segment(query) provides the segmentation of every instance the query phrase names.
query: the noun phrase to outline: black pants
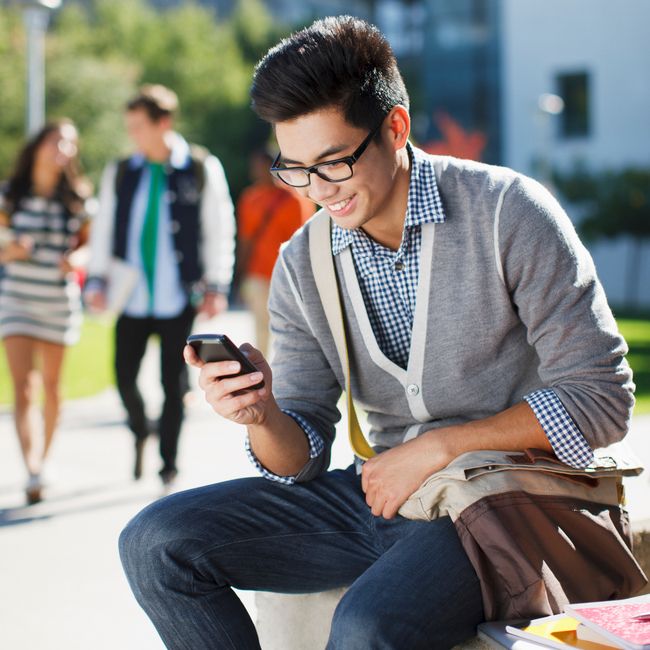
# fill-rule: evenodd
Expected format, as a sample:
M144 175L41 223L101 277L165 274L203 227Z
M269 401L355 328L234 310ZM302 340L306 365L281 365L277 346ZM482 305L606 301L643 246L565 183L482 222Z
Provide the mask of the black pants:
M188 387L187 369L183 359L182 352L187 337L190 333L195 313L192 307L188 306L179 316L167 319L149 317L145 318L135 318L123 315L118 318L115 333L115 366L117 385L120 396L128 415L128 425L137 438L145 438L149 432L143 399L137 385L137 378L149 337L156 334L160 337L161 378L164 395L164 403L158 426L160 441L160 454L163 461L163 471L176 469L177 446L184 414L183 397Z

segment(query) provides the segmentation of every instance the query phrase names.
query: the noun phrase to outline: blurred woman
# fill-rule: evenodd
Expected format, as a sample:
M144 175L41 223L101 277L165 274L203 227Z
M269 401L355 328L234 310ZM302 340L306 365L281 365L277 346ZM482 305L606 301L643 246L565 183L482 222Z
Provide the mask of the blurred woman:
M78 132L70 120L62 120L48 124L30 139L19 154L13 174L0 193L0 264L4 264L4 274L0 282L0 336L3 340L14 389L14 419L22 453L29 477L25 492L29 504L41 501L41 473L54 436L60 409L59 383L65 347L78 341L82 319L80 289L70 258L71 253L85 243L87 236L87 221L83 206L91 188L78 169ZM44 395L42 440L36 445L36 402L40 387L40 374Z

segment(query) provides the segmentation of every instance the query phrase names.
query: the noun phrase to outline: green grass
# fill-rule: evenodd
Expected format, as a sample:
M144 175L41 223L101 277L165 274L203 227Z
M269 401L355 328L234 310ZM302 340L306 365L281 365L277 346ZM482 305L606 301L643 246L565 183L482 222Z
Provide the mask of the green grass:
M636 397L637 401L634 413L637 415L650 412L650 319L618 318L618 325L629 346L630 350L627 359L634 372L634 380L636 384Z
M113 356L113 323L94 319L85 319L80 342L68 350L64 364L62 389L64 399L71 399L91 395L101 391L113 384L112 360ZM637 386L635 414L650 413L650 319L632 318L618 318L618 324L630 348L628 360L634 372L634 379ZM0 354L0 405L10 404L12 400L12 391L5 356Z
M92 395L101 391L112 385L114 381L113 370L113 322L86 318L84 323L81 338L78 344L71 347L67 350L64 362L62 382L62 393L63 399L72 399ZM12 404L13 399L13 392L5 355L3 350L0 356L0 405Z

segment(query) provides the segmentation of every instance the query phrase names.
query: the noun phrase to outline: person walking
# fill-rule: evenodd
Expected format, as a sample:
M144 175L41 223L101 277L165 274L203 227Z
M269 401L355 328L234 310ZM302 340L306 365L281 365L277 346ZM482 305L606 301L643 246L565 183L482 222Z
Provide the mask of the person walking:
M285 185L276 181L269 171L273 157L266 149L257 149L250 156L249 173L253 183L242 192L237 204L237 227L238 245L236 277L241 279L240 292L242 299L253 315L255 324L256 346L267 356L269 352L269 320L268 303L271 274L281 246L314 212L314 204L302 197Z
M234 261L234 225L233 206L224 172L219 160L204 149L190 144L172 128L179 100L173 91L161 85L145 85L126 106L125 119L127 132L136 149L135 153L126 159L110 163L102 176L98 211L90 236L91 255L85 294L86 302L91 310L101 311L107 308L107 293L112 258L117 258L135 270L138 278L117 319L115 331L115 369L118 390L128 418L128 424L135 437L134 479L141 478L145 440L154 429L158 432L162 466L159 473L164 485L169 485L177 475L177 449L184 413L183 397L188 389L187 371L182 356L184 342L191 330L197 312L210 319L225 310ZM160 337L161 380L164 393L164 403L157 424L148 420L143 399L137 385L137 378L148 340L153 334Z
M477 625L489 615L491 598L506 604L516 597L525 599L521 612L557 611L577 593L592 601L631 594L646 582L628 548L624 513L613 488L607 506L579 498L584 482L565 481L569 496L558 520L542 508L548 495L511 500L501 521L504 492L476 502L486 508L480 550L451 517L420 509L414 519L397 514L426 480L470 453L486 450L530 461L527 451L536 450L555 466L576 474L591 464L596 451L626 436L634 403L632 373L625 359L626 349L589 256L562 208L539 183L512 170L423 152L410 142L409 96L388 41L375 26L347 15L319 20L273 47L256 67L251 94L255 113L273 125L280 151L272 167L274 175L323 207L282 249L273 274L269 304L275 352L271 366L250 344L241 347L259 371L240 375L237 361L202 363L189 345L185 350L187 362L200 369L199 384L217 415L247 427L246 450L261 476L236 479L175 494L148 506L127 525L119 538L122 563L133 592L169 649L219 648L260 649L256 630L234 589L303 593L348 586L332 618L327 650L450 648L474 636ZM355 461L347 470L329 470L331 447L340 415L337 405L343 389L368 411L369 442L354 438ZM535 551L552 535L557 544L537 556ZM523 581L515 563L519 559L529 569ZM505 524L495 538L495 520ZM608 551L597 553L605 539Z
M25 144L18 156L12 175L0 193L0 228L4 244L0 244L0 263L5 266L4 276L0 281L0 329L14 390L14 419L23 458L29 477L25 490L28 504L36 503L42 499L44 467L54 438L60 412L60 376L66 348L78 342L82 322L81 291L74 271L72 253L87 241L88 225L85 203L91 192L91 186L81 173L78 158L78 132L71 120L64 119L47 124ZM42 444L37 444L37 422L34 413L41 375L44 395Z

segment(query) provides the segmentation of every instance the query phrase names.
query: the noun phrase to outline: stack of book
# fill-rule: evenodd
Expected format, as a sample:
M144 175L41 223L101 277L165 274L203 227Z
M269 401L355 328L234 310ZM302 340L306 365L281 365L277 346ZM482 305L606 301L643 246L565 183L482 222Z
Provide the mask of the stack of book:
M650 595L623 600L574 604L565 606L565 613L533 620L523 624L505 626L505 632L501 634L490 634L498 627L485 623L485 631L493 640L497 640L508 648L554 648L559 649L576 648L582 650L650 650Z

